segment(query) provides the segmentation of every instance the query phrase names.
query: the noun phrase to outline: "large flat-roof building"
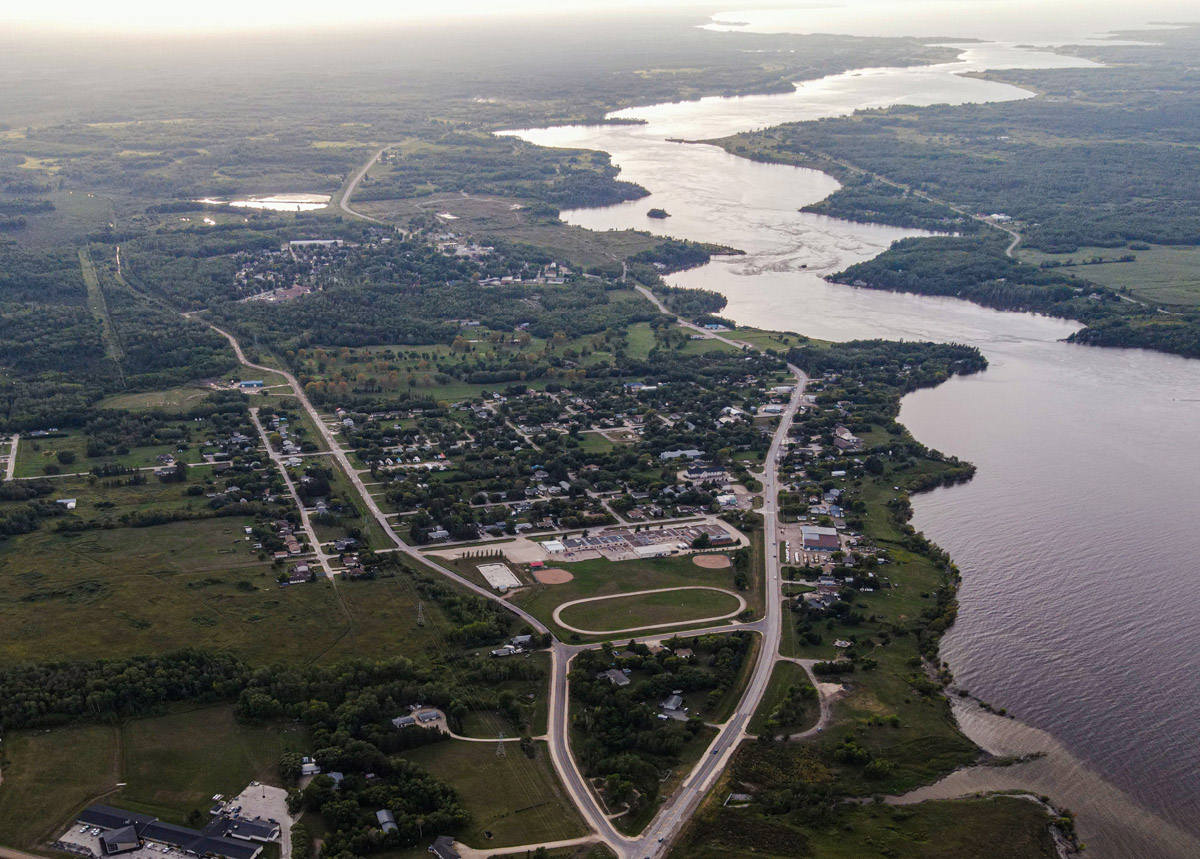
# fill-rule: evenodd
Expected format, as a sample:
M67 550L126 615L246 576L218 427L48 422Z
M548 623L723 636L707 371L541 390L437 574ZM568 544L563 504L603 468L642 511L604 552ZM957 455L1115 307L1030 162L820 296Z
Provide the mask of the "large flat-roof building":
M837 530L833 528L821 527L802 527L802 534L803 548L808 551L825 551L832 552L841 549Z
M92 805L77 816L78 823L103 830L99 838L100 848L105 855L115 855L136 850L147 841L178 849L195 857L216 856L225 859L257 859L263 848L261 844L279 839L280 826L270 821L251 820L234 816L219 815L201 831L164 822L151 816L103 805Z

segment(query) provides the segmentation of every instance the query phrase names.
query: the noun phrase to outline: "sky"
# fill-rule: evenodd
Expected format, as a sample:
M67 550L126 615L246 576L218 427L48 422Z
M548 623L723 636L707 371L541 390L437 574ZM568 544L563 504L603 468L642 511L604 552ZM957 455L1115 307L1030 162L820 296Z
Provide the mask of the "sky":
M609 12L620 15L686 9L715 13L733 11L724 19L736 21L741 29L762 32L828 32L858 35L955 35L1005 38L1001 31L1012 30L1024 39L1037 38L1030 21L1042 21L1054 32L1099 32L1151 21L1197 20L1200 4L1195 0L887 0L607 0L351 0L339 3L328 0L50 0L46 2L0 1L0 32L66 30L93 33L194 33L350 29L367 26L544 14L558 17Z
M371 23L380 24L530 14L608 11L619 12L696 8L704 4L695 0L431 0L355 0L339 3L323 0L52 0L48 2L0 2L0 27L33 27L46 30L105 30L127 32L208 32L273 29L308 29L314 27L353 27ZM739 6L736 1L713 4L712 11Z

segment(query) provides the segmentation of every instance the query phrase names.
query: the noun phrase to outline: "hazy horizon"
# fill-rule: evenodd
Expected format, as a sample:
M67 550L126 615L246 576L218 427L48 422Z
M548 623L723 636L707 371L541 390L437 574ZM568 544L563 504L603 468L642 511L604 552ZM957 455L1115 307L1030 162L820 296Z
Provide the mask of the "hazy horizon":
M173 34L308 30L316 27L337 30L371 24L384 26L408 23L474 21L540 15L559 17L576 14L617 13L627 14L693 10L705 15L740 7L760 7L796 6L774 2L725 2L706 4L691 0L580 0L567 5L551 0L455 0L451 3L431 4L414 0L368 0L339 8L314 0L290 2L283 0L209 0L205 4L170 5L150 0L117 0L103 5L77 0L66 0L49 6L23 5L0 9L0 26L47 32L77 31Z

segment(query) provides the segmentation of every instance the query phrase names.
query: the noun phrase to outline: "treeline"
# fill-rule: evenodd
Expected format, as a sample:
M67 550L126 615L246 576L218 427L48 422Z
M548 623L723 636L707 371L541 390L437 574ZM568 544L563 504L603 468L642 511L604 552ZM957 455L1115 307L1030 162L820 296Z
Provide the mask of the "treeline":
M908 238L896 242L886 251L873 259L855 264L829 278L833 282L884 290L957 297L1002 310L1051 312L1064 316L1093 313L1084 300L1074 301L1082 287L1062 274L1016 261L1004 253L1009 238L996 230L985 234L959 237ZM1107 301L1118 301L1114 294L1096 287Z
M618 169L612 165L607 153L539 147L513 137L478 132L454 131L385 151L382 161L387 170L381 176L365 179L355 194L359 201L409 198L449 192L466 192L541 201L557 209L610 205L647 196L648 191L635 184L617 179Z
M248 669L240 659L229 654L181 649L158 656L141 656L89 662L57 662L0 669L0 727L5 730L54 726L83 721L111 722L160 712L166 704L183 701L201 703L230 699L240 691L248 678Z
M979 222L963 215L942 204L936 203L896 186L871 177L844 171L841 180L844 186L823 200L803 207L802 211L848 220L864 221L937 232L976 233L981 227Z
M663 772L677 765L685 745L703 728L703 720L695 716L685 721L659 719L660 701L676 690L688 693L707 690L707 707L716 705L736 681L737 673L750 646L750 635L717 635L667 642L673 648L688 646L695 652L691 661L675 657L669 649L652 655L645 645L631 643L628 649L617 654L607 648L579 653L572 665L570 690L575 706L573 728L578 738L573 749L584 774L601 781L607 803L613 811L627 805L633 815L656 804ZM634 683L616 688L602 672L614 668L632 672Z

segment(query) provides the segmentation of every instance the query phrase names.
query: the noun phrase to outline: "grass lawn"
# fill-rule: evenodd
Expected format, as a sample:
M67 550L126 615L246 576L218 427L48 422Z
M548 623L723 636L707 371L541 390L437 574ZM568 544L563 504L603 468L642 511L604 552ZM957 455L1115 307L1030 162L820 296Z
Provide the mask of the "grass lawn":
M458 837L460 841L477 848L501 847L568 839L585 835L587 830L554 774L545 743L536 743L536 760L527 759L516 743L508 744L505 757L497 757L494 743L472 743L452 740L423 747L404 753L405 757L421 765L434 775L451 783L458 792L463 804L473 815L472 826ZM493 833L490 840L484 834L485 830Z
M5 735L0 760L3 765L3 783L0 787L0 844L16 848L32 848L58 836L76 811L112 789L120 781L118 728L90 726L46 731L13 732Z
M588 560L564 564L564 568L573 574L574 579L566 584L535 587L515 596L514 601L547 623L553 625L552 614L554 608L565 602L588 597L614 595L640 590L689 585L707 585L721 588L734 589L732 569L712 570L697 567L688 556L664 558L613 562L603 559ZM756 605L752 593L746 593L746 599L752 605ZM599 603L606 608L614 608L615 604ZM606 628L623 628L609 624Z
M615 443L599 432L587 432L579 434L579 442L578 449L583 452L588 453L600 453L609 451L616 447Z
M735 351L735 347L721 341L709 338L704 339L690 340L684 345L680 351L684 354L691 355L698 355L721 351Z
M281 753L306 750L305 730L290 723L282 726L245 726L235 721L231 704L132 721L121 727L122 778L128 785L112 798L112 804L161 817L165 821L186 825L188 812L199 809L206 820L212 794L236 795L253 780L278 785L277 765Z
M781 661L775 664L768 686L763 697L748 726L748 733L757 734L763 731L768 718L784 699L790 687L797 684L806 684L810 682L803 667L793 662ZM815 700L805 706L805 722L797 725L788 725L787 729L790 734L802 731L816 724L820 712L819 703Z
M683 623L693 620L718 617L738 611L739 602L729 594L711 590L680 590L624 597L618 597L572 606L561 612L562 621L582 629L604 632L632 629L658 624Z

